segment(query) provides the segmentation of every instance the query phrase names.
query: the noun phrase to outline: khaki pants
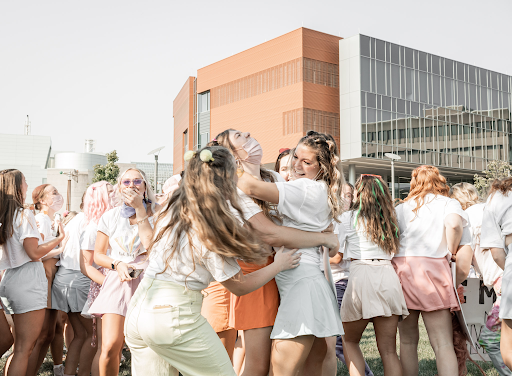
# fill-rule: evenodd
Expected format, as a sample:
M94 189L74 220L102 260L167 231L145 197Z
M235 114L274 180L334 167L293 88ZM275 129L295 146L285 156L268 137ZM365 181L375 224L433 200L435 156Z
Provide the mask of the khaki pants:
M132 376L153 375L177 375L177 371L169 369L169 364L185 376L236 376L227 353L216 333L201 314L202 296L200 291L185 290L182 286L175 283L145 277L141 282L135 294L131 300L125 320L125 330L126 342L131 349Z

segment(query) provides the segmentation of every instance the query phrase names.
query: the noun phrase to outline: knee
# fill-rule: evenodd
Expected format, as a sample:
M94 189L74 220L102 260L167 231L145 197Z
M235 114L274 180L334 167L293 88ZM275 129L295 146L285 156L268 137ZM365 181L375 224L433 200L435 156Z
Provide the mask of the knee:
M512 369L512 354L506 351L503 351L503 349L501 349L501 354L503 361L508 368L511 369Z
M119 356L119 353L121 349L117 342L106 342L104 340L101 346L101 357L108 358L113 358Z

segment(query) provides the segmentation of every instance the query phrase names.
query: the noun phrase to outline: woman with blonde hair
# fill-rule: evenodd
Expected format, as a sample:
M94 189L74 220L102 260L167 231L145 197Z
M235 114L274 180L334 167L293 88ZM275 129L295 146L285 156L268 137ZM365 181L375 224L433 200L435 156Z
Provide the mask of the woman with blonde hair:
M101 376L113 376L119 373L120 354L124 342L123 329L126 313L129 302L141 280L148 263L146 250L150 243L153 233L153 215L161 208L156 202L155 196L143 172L135 168L129 168L118 179L118 190L117 194L123 201L122 205L105 212L98 221L96 239L94 249L94 262L108 270L97 297L89 309L89 314L96 317L101 317L101 336L102 340L99 367Z
M490 192L486 204L483 215L481 231L480 248L485 249L490 249L494 260L503 271L501 290L501 301L499 311L499 317L502 321L501 326L501 338L500 342L501 352L505 365L512 370L512 253L512 194L509 193L512 189L512 177L502 179L494 181L491 186Z
M468 219L459 202L448 197L449 189L445 179L436 167L425 165L417 168L413 171L410 186L410 192L404 203L395 208L400 230L400 247L392 262L400 279L408 310L410 315L399 324L400 338L400 358L404 374L409 375L418 374L419 367L417 349L419 339L418 318L422 315L436 359L439 376L452 376L458 374L458 366L453 344L453 337L451 311L460 309L456 297L448 258L456 253L457 265L457 285L467 278L472 258L471 241L468 226Z
M267 283L281 270L297 267L300 257L292 252L278 252L273 263L253 273L244 276L235 258L257 263L265 263L270 253L254 236L245 220L236 189L237 178L235 160L227 149L216 146L203 148L200 152L187 152L185 158L188 162L182 183L172 196L158 217L155 227L155 234L150 247L150 263L145 276L130 304L125 327L126 339L132 354L132 374L137 375L156 374L159 360L163 359L185 375L196 376L221 375L235 375L231 362L216 333L200 313L203 299L201 292L213 280L218 281L234 294L241 295L252 292ZM249 229L243 228L244 223Z
M43 328L48 300L48 283L41 259L57 246L65 238L64 227L59 223L59 236L40 245L40 235L34 215L29 209L24 209L28 186L24 176L19 170L14 169L0 170L0 237L0 270L6 270L0 284L0 298L7 314L12 315L16 331L13 356L9 367L6 371L6 376L21 376L26 374L30 355Z
M308 247L303 245L300 250L302 257L301 265L296 269L280 273L275 277L281 300L271 336L272 344L270 375L294 375L302 369L310 353L323 349L323 355L314 357L319 363L317 369L322 367L327 346L326 341L335 341L335 337L343 333L334 287L329 284L322 269L329 275L330 269L328 256L334 256L339 250L331 249L328 253L320 247ZM330 135L309 130L295 148L292 163L291 181L272 183L260 181L248 173L241 174L238 184L239 188L248 195L278 206L277 210L282 217L283 226L312 232L324 230L343 213L342 188L344 181L336 144Z

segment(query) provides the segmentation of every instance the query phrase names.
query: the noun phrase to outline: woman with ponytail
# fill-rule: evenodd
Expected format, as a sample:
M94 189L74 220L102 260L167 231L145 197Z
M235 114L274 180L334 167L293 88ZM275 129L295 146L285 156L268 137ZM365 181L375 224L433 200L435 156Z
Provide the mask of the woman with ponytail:
M391 196L388 188L380 176L363 174L355 184L356 198L353 209L344 213L340 218L339 231L340 243L345 244L345 258L351 261L350 276L340 311L345 333L345 344L343 349L350 375L365 375L365 362L359 346L360 339L368 323L372 321L375 329L377 345L384 367L384 375L402 376L402 368L396 352L396 335L398 323L409 315L399 279L390 261L399 249L399 229Z
M296 269L279 273L276 278L281 300L271 336L273 342L270 375L294 375L301 370L310 352L326 347L326 340L330 338L335 341L335 337L343 334L343 330L336 299L335 288L329 284L322 270L325 267L325 273L330 274L329 259L337 253L338 249L331 249L328 254L320 247L302 245L300 251L302 255L301 265ZM294 151L292 162L291 182L268 183L256 179L248 173L243 173L239 179L238 187L248 195L278 206L277 210L282 217L283 226L313 232L322 231L329 227L333 219L336 220L343 213L342 186L344 181L336 144L330 135L309 131L299 142Z
M400 231L400 248L392 261L401 282L409 314L405 320L399 323L400 341L400 358L404 374L408 375L417 374L419 367L417 349L419 339L418 324L419 315L422 315L436 359L439 376L451 376L459 374L457 360L454 348L451 311L460 309L455 293L449 261L453 255L456 259L456 286L465 280L468 274L473 254L471 248L471 238L468 226L468 217L458 201L448 197L449 189L445 179L436 167L425 165L417 168L413 171L410 186L410 192L404 203L398 206L396 210Z

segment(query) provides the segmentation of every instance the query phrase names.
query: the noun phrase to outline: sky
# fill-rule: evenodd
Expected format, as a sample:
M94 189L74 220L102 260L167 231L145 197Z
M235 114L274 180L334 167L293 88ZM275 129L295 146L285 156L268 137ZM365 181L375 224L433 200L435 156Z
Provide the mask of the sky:
M512 10L512 0L477 1L433 0L427 2L367 0L363 1L289 0L230 1L224 0L197 1L159 0L93 0L81 1L59 0L1 0L0 5L0 133L22 134L26 115L30 115L32 135L51 135L53 150L83 152L85 139L95 139L97 152L117 151L121 162L150 162L154 160L147 152L164 145L159 158L160 163L172 163L173 127L173 100L189 76L195 76L198 69L303 26L315 30L344 37L360 33L499 72L512 75L511 29L508 20Z

